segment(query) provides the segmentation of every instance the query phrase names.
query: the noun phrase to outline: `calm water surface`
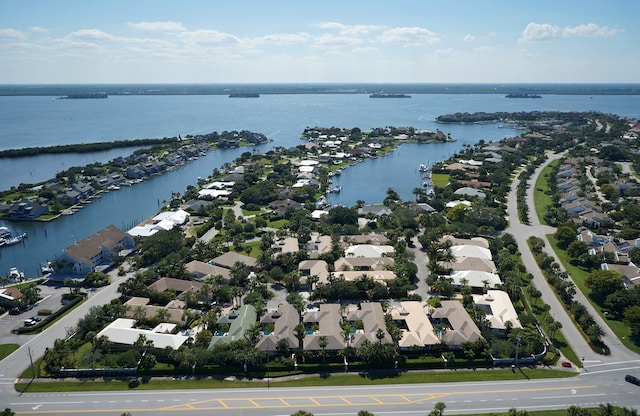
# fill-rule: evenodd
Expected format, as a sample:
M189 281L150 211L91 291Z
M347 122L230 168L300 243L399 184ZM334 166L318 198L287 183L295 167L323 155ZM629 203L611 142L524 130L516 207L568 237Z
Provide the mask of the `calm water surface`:
M436 116L447 113L483 111L529 111L538 110L581 111L594 110L636 118L640 118L640 96L572 96L546 95L541 99L506 99L501 95L415 95L410 99L369 99L367 95L294 95L264 95L256 99L219 96L114 96L100 100L53 100L49 97L0 97L0 150L4 149L127 139L165 137L230 130L248 130L265 134L275 141L260 148L265 151L274 146L290 147L300 143L299 137L305 127L319 126L369 129L384 126L411 126L421 129L439 129L452 135L457 141L453 143L429 145L405 144L388 156L360 163L345 171L336 182L344 186L341 194L331 196L330 202L352 205L358 200L374 203L382 201L388 188L393 188L406 200L413 199L412 190L422 184L416 167L421 163L435 163L458 151L464 143L473 144L481 139L489 141L517 135L519 131L499 128L495 125L444 125L433 122ZM125 229L156 213L173 192L180 192L226 162L231 162L247 148L213 152L188 165L160 177L106 195L75 215L64 217L51 223L0 223L17 232L28 232L31 237L22 244L0 248L0 274L5 274L10 267L19 266L32 277L37 275L40 263L51 259L69 245L110 224ZM72 166L80 166L97 161L105 162L117 156L130 154L132 149L118 150L88 155L50 155L17 159L0 159L0 189L45 180Z

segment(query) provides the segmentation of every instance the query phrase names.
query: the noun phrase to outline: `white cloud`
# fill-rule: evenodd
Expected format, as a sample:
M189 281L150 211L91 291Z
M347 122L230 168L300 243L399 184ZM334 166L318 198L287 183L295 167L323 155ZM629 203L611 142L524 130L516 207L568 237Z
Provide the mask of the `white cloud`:
M84 39L105 40L114 40L115 38L114 36L98 29L83 29L78 31L73 32L66 36L69 38L76 39Z
M468 34L464 36L464 41L467 42L474 42L476 40L476 36L469 34Z
M7 28L5 29L0 29L0 39L19 40L25 39L26 37L24 33L20 31L11 28Z
M583 24L573 27L566 26L563 30L563 35L566 37L578 36L579 37L594 37L594 38L614 36L617 32L617 30L606 26L601 26L594 23L589 23L587 24Z
M558 37L561 33L561 29L557 26L549 24L540 24L532 22L526 26L522 33L522 37L518 40L521 42L527 42L546 41L554 39Z
M35 26L34 27L30 27L29 30L33 32L40 33L44 33L49 32L49 29L41 27Z
M355 45L363 42L359 39L354 37L329 34L323 34L314 38L315 46L320 47L326 48L335 47L341 47Z
M337 29L341 35L350 36L361 36L369 34L384 29L384 26L372 25L346 25L341 23L335 22L322 22L316 25L322 29Z
M185 42L195 44L218 45L231 45L240 43L240 39L230 34L211 29L201 29L198 30L180 33L178 37Z
M273 34L267 35L253 39L254 44L268 44L281 46L282 45L286 45L304 43L309 41L313 37L307 33L291 33L289 34L285 33L283 34Z
M379 41L387 43L403 43L407 46L419 46L428 44L431 45L436 43L440 40L437 34L428 30L428 29L417 27L400 27L386 30L378 37Z
M161 21L151 22L144 21L140 22L129 22L128 26L138 30L148 31L163 32L182 32L187 30L182 23L173 21Z

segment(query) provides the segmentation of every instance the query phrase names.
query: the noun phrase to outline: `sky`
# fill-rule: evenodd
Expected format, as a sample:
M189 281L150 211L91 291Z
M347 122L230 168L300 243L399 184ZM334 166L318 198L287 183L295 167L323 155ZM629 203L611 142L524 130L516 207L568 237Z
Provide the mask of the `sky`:
M0 0L0 84L111 83L640 83L640 25L636 22L640 12L640 1L636 0L393 0L232 0Z

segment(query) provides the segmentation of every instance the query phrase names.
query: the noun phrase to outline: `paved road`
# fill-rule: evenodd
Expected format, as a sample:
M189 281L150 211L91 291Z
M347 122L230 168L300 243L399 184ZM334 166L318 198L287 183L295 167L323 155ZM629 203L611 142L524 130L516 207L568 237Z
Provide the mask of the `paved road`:
M529 380L424 384L398 385L319 387L307 388L281 388L273 383L270 388L157 391L93 392L33 394L28 393L3 402L19 414L42 415L92 414L119 415L124 412L130 412L135 416L144 414L163 415L255 415L260 416L289 415L302 408L317 415L354 415L360 410L367 410L378 415L391 415L422 416L432 410L436 402L445 402L447 414L504 412L511 408L534 410L559 409L574 405L585 407L597 407L601 402L639 409L638 398L640 387L624 382L624 375L628 370L605 370L582 374L577 377L548 380Z
M110 273L112 283L108 286L104 287L94 291L90 291L88 300L78 307L63 317L44 331L37 335L31 336L25 336L26 342L20 342L21 347L10 355L0 362L0 394L4 393L10 390L13 391L13 382L30 364L29 349L34 360L40 357L44 354L46 348L52 346L54 340L58 338L66 338L67 329L75 326L80 318L84 317L92 306L102 305L119 296L117 292L117 288L121 282L129 276L117 276L117 271Z
M602 363L632 362L638 360L640 356L627 349L613 333L596 312L580 290L573 298L585 305L605 332L604 340L611 350L611 355L605 356L594 352L576 327L556 296L554 291L544 278L527 245L527 239L531 236L535 236L544 240L546 245L545 251L554 258L558 264L562 264L551 248L546 235L556 232L553 228L541 224L535 213L533 196L535 189L535 183L542 170L551 162L560 158L565 154L550 154L548 160L537 169L529 180L526 198L526 202L530 209L529 217L531 225L521 224L518 218L516 192L519 180L515 179L508 197L508 211L510 226L506 231L514 236L518 244L525 267L534 277L533 282L537 289L541 291L542 297L551 308L551 313L562 325L562 332L577 355L583 359L585 368Z

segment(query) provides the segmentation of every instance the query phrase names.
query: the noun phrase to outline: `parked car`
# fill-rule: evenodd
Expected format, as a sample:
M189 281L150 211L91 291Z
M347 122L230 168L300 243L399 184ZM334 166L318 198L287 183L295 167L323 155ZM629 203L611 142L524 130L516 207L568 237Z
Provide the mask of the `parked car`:
M25 320L24 320L23 324L25 327L29 327L35 325L36 323L38 323L30 318Z
M640 380L639 378L632 375L626 375L625 377L625 381L636 385L640 385Z
M10 309L9 313L12 315L17 315L21 313L21 312L20 308L16 307L15 307L11 309Z
M38 322L42 321L41 320L41 318L37 316L32 316L30 319L37 323Z
M561 364L561 366L567 368L571 368L572 366L571 362L567 361L562 361Z

